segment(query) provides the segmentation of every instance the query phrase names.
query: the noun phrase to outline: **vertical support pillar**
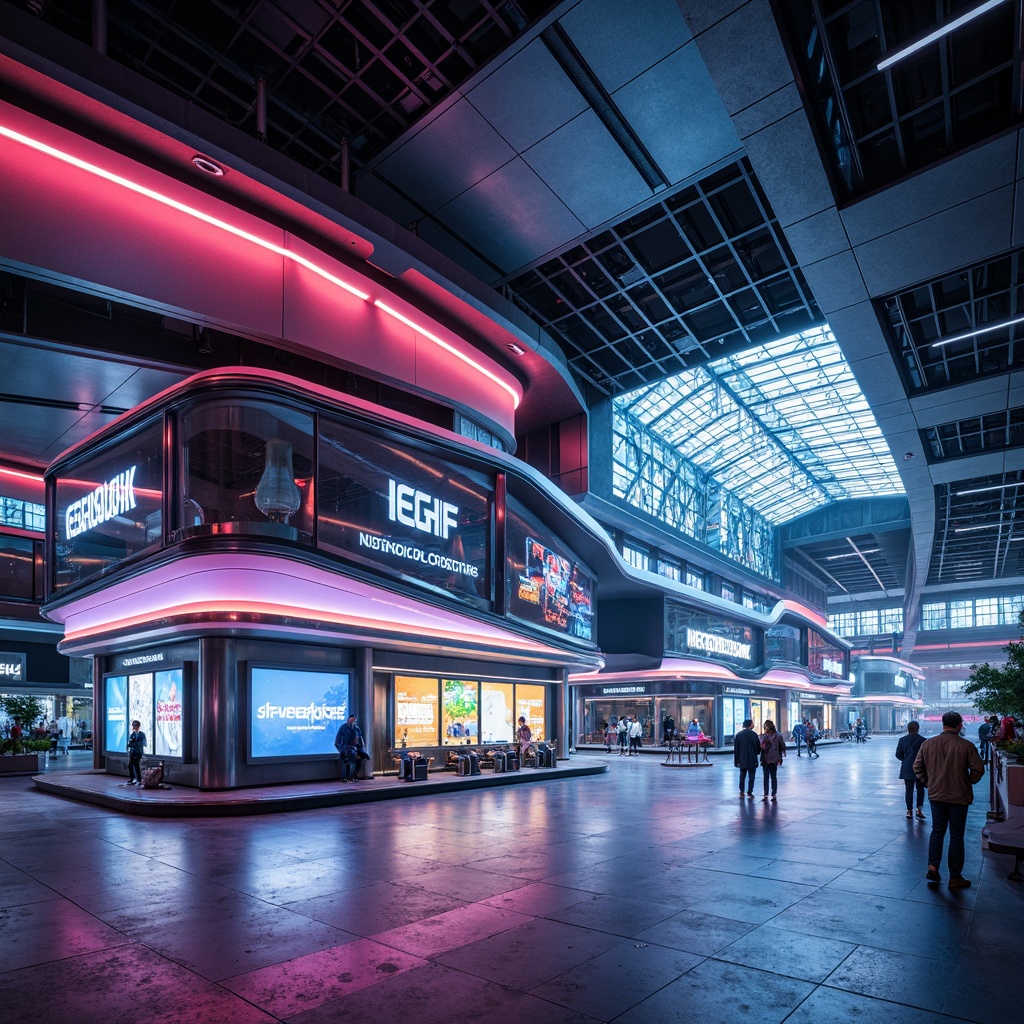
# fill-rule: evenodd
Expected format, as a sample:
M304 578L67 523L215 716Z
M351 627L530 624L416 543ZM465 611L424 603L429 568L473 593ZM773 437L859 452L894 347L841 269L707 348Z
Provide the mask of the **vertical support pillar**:
M101 701L106 707L106 693L102 690L103 682L100 658L92 657L93 694L92 709L92 753L93 769L102 770L105 766L105 759L102 752L106 744L100 740L101 735L106 739L105 732L101 734L100 730L99 712Z
M363 735L366 752L370 755L370 759L362 762L359 767L358 773L359 777L372 778L373 753L374 717L373 655L372 648L359 648L356 652L354 691L350 696L350 708L357 714L360 727Z
M199 670L199 789L204 790L232 789L237 787L238 739L239 728L237 655L235 641L227 638L205 638L200 641Z
M555 730L556 728L557 746L556 757L563 760L569 758L570 739L568 732L571 727L572 713L569 704L570 698L568 678L568 670L563 668L561 681L558 687L559 699L555 703L556 717Z

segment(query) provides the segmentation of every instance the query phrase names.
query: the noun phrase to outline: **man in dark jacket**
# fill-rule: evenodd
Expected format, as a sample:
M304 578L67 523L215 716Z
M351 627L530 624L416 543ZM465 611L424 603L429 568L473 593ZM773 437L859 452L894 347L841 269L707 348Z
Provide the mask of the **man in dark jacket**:
M745 794L748 798L753 798L753 788L760 756L760 740L757 734L753 729L753 721L748 719L743 722L743 728L734 736L734 766L740 769L739 786L739 793L741 797Z
M358 769L359 753L363 745L363 738L361 732L356 723L356 715L352 714L348 717L347 722L340 727L336 735L335 746L339 753L341 761L343 782L355 782Z
M924 783L915 775L914 766L918 751L925 741L919 731L919 721L913 720L907 724L907 734L901 737L897 745L895 756L901 763L899 778L905 781L906 793L906 818L911 819L913 815L914 803L914 792L916 787L916 815L919 820L926 820L923 812L924 798Z
M947 712L942 717L943 731L922 744L913 765L915 775L926 785L932 812L933 825L929 845L927 881L934 884L942 882L939 872L946 830L950 833L948 860L950 889L964 889L972 884L961 875L965 859L964 837L968 808L973 801L973 786L984 776L984 766L973 743L958 735L964 721L958 712Z

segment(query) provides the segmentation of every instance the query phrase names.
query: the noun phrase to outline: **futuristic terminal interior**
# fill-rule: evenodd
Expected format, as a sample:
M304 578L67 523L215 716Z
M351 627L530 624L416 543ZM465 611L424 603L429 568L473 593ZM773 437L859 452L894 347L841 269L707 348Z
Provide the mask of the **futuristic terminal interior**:
M576 1022L664 1019L810 1021L828 1013L869 1021L1009 1021L1022 1010L1012 965L1024 926L1024 769L983 740L988 714L963 687L978 664L1004 665L1024 612L1024 2L1005 0L0 0L0 894L0 987L18 1023L59 1019L175 1022L374 1019ZM893 754L908 727L932 738L954 710L986 761L966 823L966 892L926 885L929 827ZM746 723L789 744L778 795L736 800L733 739ZM362 736L351 788L341 728L354 715ZM145 732L143 788L127 749Z

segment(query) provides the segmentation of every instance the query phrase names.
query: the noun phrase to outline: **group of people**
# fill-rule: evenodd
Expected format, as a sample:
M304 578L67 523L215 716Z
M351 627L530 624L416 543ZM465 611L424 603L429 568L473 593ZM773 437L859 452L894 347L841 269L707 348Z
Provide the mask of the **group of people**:
M991 750L991 745L1010 741L1016 738L1016 725L1013 716L1007 716L1002 719L997 715L993 714L984 719L979 726L978 733L978 745L980 757L984 760L988 760Z
M614 723L605 722L604 727L604 736L606 752L610 753L613 742L618 743L620 756L631 756L635 753L639 757L639 751L642 746L644 727L639 717L622 716Z
M921 736L919 722L911 721L896 747L895 756L900 762L900 777L905 783L906 817L927 820L924 810L924 795L927 790L932 819L926 879L929 884L941 884L940 869L947 831L949 835L947 862L950 889L967 889L972 883L962 875L965 859L964 836L968 809L973 800L973 786L984 776L984 764L974 744L959 735L964 722L958 712L948 712L942 716L942 733L928 739ZM752 720L746 719L734 740L734 764L739 770L739 794L741 798L752 798L758 766L762 769L764 802L777 801L777 773L786 756L786 744L772 721L765 721L761 735L754 730Z
M765 720L760 736L754 729L752 719L746 719L734 739L734 764L739 770L739 796L753 799L753 791L758 767L762 767L763 791L763 802L776 802L778 782L777 773L787 753L785 741L772 720Z
M906 734L898 742L895 755L901 762L900 775L906 786L906 817L927 820L923 808L926 789L932 816L932 830L930 835L926 879L929 884L941 884L940 870L947 830L949 834L947 861L950 890L969 888L972 883L962 875L965 859L964 838L968 809L973 800L973 786L984 776L984 764L974 744L961 736L963 720L958 712L947 712L942 717L942 732L925 740L921 735L918 721L909 721Z
M809 759L821 757L816 748L817 741L821 734L806 717L802 722L798 722L793 728L792 733L798 757L802 756L801 750L802 746L806 745Z

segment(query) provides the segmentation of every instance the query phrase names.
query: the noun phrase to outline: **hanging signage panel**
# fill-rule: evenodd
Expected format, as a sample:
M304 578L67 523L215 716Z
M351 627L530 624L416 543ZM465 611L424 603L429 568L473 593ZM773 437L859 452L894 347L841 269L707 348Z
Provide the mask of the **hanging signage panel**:
M52 584L55 591L86 579L163 540L162 505L163 471L162 420L158 420L124 440L62 471L56 480L55 523L55 553Z
M253 761L293 759L298 757L336 755L334 741L338 730L349 714L350 673L307 671L285 668L253 667L250 676L250 756Z
M695 609L669 602L667 609L667 647L674 652L690 654L749 669L757 664L757 656L754 627L750 625L716 618Z
M386 441L326 418L322 421L319 446L318 529L319 543L361 563L442 592L481 607L490 608L491 515L494 487L492 478L396 443Z
M508 605L509 614L530 623L589 641L594 635L595 580L558 539L548 534L513 501L509 498L506 519L508 554L508 575L510 590Z

